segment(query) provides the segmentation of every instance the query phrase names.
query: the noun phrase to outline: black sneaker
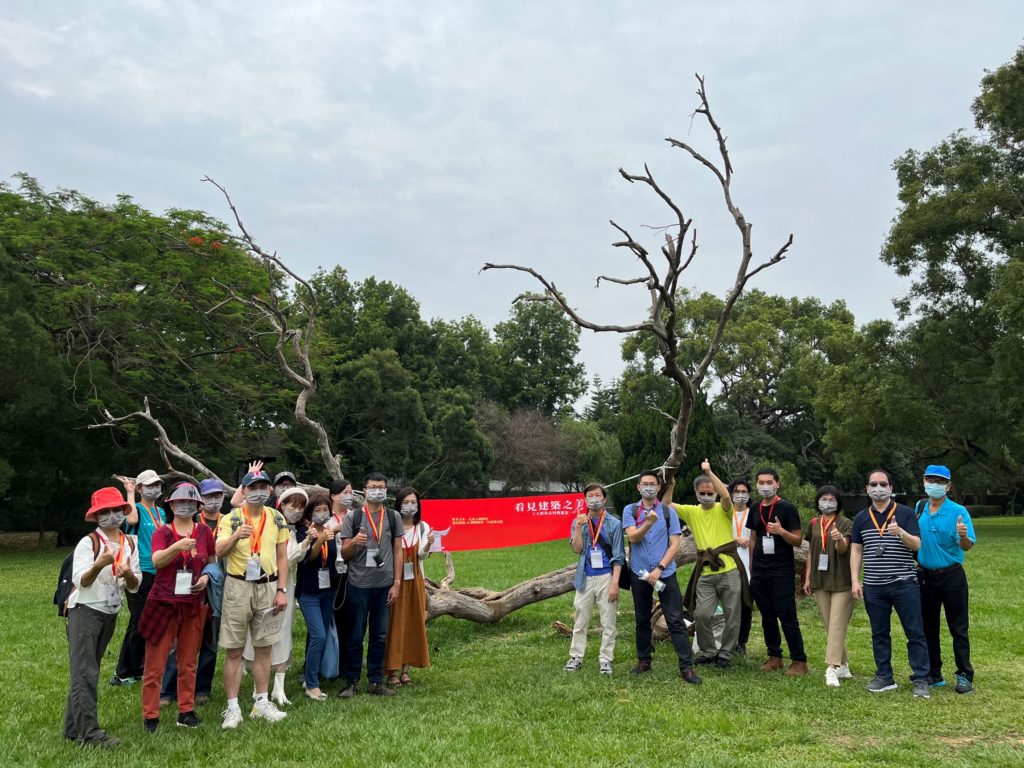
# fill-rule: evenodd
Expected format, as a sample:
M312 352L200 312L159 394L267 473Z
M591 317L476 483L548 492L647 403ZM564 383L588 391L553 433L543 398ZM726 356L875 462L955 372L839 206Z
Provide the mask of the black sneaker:
M690 668L681 670L681 675L684 681L688 684L697 686L702 685L702 679Z
M701 666L714 664L718 658L715 656L698 656L694 661L694 666Z
M116 747L121 743L119 738L112 737L104 733L101 737L85 740L80 743L84 746L111 748Z
M957 683L954 690L956 694L968 694L973 693L974 689L973 683L961 674L957 674Z
M192 711L184 713L179 713L177 720L177 725L182 727L191 728L197 728L201 723L201 719Z
M651 663L646 661L640 661L631 670L631 674L636 675L643 674L651 671Z
M137 679L131 676L122 678L115 674L110 678L110 685L115 687L130 686L137 682Z
M866 690L873 693L879 693L898 689L898 685L893 678L885 678L877 676L866 686Z
M721 656L717 656L714 660L714 667L721 669L727 669L731 667L731 660L727 658Z
M393 689L388 687L381 683L372 683L368 685L368 692L370 695L381 696L392 696L396 695L396 691Z
M159 718L146 718L144 721L144 729L149 733L156 733L159 723Z
M746 644L740 643L736 647L734 654L738 656L745 657L747 654Z
M355 683L350 683L342 689L338 694L338 697L342 699L350 699L355 696L357 692Z

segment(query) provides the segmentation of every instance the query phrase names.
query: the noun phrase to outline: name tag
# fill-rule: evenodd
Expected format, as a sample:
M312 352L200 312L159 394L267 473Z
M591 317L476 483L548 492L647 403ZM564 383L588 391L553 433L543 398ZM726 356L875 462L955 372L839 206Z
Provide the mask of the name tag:
M775 555L775 542L773 536L764 536L762 539L762 546L763 554L768 555Z
M122 595L120 586L116 581L108 587L107 596L107 606L113 610L117 610L120 608L122 601Z
M415 576L415 563L411 562L405 562L403 566L403 580L414 580Z
M245 573L245 581L258 581L261 577L261 569L259 557L250 557L247 562Z
M347 573L347 563L339 556L336 560L335 566L336 570L339 575Z
M322 590L330 587L330 576L329 569L325 568L318 569L318 588Z
M601 569L604 567L604 563L601 550L593 547L590 553L590 564L592 569Z
M818 564L818 571L826 571L828 568L829 556L823 553L819 555Z
M378 567L378 560L379 550L376 548L368 548L366 551L366 557L365 564L367 568L373 568Z
M185 595L190 594L192 583L192 572L183 570L176 573L174 595Z

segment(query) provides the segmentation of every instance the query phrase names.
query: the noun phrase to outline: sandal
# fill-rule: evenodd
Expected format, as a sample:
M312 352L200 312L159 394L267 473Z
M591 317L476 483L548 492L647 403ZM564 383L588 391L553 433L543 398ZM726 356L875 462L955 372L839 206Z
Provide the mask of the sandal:
M409 686L413 684L413 681L408 673L404 673L401 675L400 682L402 685Z
M306 689L304 692L307 698L316 701L326 701L328 697L326 693L321 690L318 694L315 695L311 693L310 689Z
M403 684L402 683L397 674L390 674L387 679L387 685L393 687L397 687Z

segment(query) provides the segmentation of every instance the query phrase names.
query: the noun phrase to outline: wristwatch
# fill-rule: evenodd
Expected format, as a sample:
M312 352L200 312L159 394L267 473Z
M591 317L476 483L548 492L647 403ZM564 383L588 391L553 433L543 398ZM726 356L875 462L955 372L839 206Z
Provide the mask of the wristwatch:
M662 571L663 571L665 567L660 563L653 567L655 568Z
M288 594L287 593L287 589L283 587L278 587L276 591L280 593Z

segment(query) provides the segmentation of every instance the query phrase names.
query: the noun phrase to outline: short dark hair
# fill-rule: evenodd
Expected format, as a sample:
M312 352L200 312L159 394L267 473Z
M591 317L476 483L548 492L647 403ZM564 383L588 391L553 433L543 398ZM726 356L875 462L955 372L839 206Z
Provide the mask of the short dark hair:
M779 474L774 468L770 467L761 467L755 474L755 481L764 475L770 475L777 483L780 479Z
M649 476L655 479L659 486L662 485L662 480L658 470L643 470L638 476L638 483L642 482L644 478Z
M395 509L400 515L402 502L407 495L414 495L416 499L417 510L413 518L414 524L418 525L421 520L421 496L419 491L415 487L407 486L400 489L396 495L395 502Z
M388 480L386 476L379 472L372 472L365 476L364 486L372 481L381 482L387 484Z
M736 477L728 484L728 489L731 494L735 492L737 487L741 485L746 487L748 494L751 488L750 483L746 477Z
M867 474L866 478L866 482L870 482L871 475L878 473L884 474L890 486L893 486L893 478L890 472L884 469L877 468L872 470Z
M331 481L330 488L330 495L333 496L341 493L346 488L352 486L351 481L343 477Z
M826 484L819 487L816 492L815 501L815 509L818 510L818 503L823 496L827 495L831 495L835 497L837 504L837 513L842 511L843 507L843 504L839 489L835 486L830 484Z
M313 512L318 505L323 504L327 505L330 511L332 504L328 495L321 491L315 491L310 494L301 519L311 523Z
M607 492L605 488L602 484L594 482L587 485L583 490L584 497L591 491L595 490L599 490L602 492L602 496L607 500Z

